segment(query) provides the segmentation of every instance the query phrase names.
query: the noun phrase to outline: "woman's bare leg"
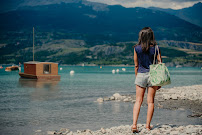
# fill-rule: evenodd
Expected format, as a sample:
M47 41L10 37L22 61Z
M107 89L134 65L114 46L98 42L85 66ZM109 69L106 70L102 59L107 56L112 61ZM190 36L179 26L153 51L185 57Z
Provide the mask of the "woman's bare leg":
M137 122L140 110L141 105L143 101L145 90L146 89L141 87L137 85L136 86L136 101L134 105L133 112L133 127L136 128L137 124Z
M146 124L146 128L149 128L150 130L150 125L152 118L154 110L154 99L156 91L158 87L159 86L152 86L154 87L149 87L148 90L147 101L148 105L147 118Z

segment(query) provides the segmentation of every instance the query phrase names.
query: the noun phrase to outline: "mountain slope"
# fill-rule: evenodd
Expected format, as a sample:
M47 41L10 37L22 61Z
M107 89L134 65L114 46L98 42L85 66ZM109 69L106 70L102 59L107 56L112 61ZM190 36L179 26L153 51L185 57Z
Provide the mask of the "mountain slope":
M170 14L174 15L182 19L194 24L199 26L202 27L202 19L201 15L202 11L202 3L200 2L196 4L195 4L191 7L181 9L177 10L169 9L165 9L153 7L149 7L149 9L157 10L166 12Z
M151 27L154 31L157 39L167 39L198 42L201 40L201 34L202 28L185 21L167 13L160 11L153 11L149 9L141 8L126 8L117 5L113 6L106 6L107 10L100 11L94 10L94 7L87 5L83 3L62 3L60 4L46 5L40 6L28 7L24 7L17 10L4 13L0 14L1 21L0 26L1 31L13 30L17 30L28 29L33 26L37 27L46 31L54 30L55 31L64 30L68 32L85 33L89 33L105 35L109 39L116 39L120 41L136 40L139 32L143 27L147 26Z
M109 6L104 4L94 3L78 0L72 2L69 0L69 3L51 4L42 3L38 5L22 6L16 10L0 13L0 63L17 63L32 60L32 27L35 26L35 59L38 61L53 61L65 64L91 63L102 64L133 64L133 50L132 46L137 42L118 44L117 42L137 41L139 32L143 27L150 26L154 31L155 37L160 46L164 45L165 62L171 62L180 60L184 62L194 61L194 63L201 62L201 40L202 28L168 13L162 11L136 7L138 8L125 8L119 5ZM185 52L179 49L186 49L186 52ZM166 41L164 42L159 42L159 40ZM187 51L188 48L191 51Z

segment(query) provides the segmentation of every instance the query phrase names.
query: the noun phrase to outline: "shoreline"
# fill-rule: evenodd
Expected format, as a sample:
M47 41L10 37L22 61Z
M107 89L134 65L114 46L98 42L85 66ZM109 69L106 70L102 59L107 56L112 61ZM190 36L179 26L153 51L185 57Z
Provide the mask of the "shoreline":
M84 68L86 65L86 67L90 66L97 67L101 66L106 67L136 67L133 65L128 65L130 64L126 65L125 64L115 65L110 65L98 64L100 65L96 64L85 64L84 63ZM188 65L189 66L178 65L176 66L180 66L182 67L177 67L170 63L165 63L167 67L171 68L175 67L178 68L201 68L202 70L202 64L198 66L194 66ZM58 66L83 66L82 64L61 64ZM5 66L9 66L14 64L0 64L0 65ZM16 63L15 65L17 65Z
M99 68L99 66L108 67L135 67L135 65L126 65L122 64L118 65L110 65L98 64L100 65L96 64L84 64L84 68L86 65L87 67L90 66L96 66L94 67L98 66ZM189 66L178 65L176 66L180 66L182 67L177 67L174 65L169 63L165 63L167 67L169 67L174 68L172 67L181 68L185 68L183 67L188 68L202 68L202 64L198 66L187 65ZM82 66L82 64L74 64L76 65L72 64L61 64L61 66Z

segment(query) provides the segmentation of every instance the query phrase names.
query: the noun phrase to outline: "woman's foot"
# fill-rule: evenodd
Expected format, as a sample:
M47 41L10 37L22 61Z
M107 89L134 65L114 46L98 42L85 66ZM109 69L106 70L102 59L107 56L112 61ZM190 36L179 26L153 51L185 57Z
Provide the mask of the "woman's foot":
M139 132L137 128L137 125L135 124L133 124L131 128L131 131L134 133L138 133Z
M151 126L146 126L146 128L149 132L153 127L153 125L149 125Z

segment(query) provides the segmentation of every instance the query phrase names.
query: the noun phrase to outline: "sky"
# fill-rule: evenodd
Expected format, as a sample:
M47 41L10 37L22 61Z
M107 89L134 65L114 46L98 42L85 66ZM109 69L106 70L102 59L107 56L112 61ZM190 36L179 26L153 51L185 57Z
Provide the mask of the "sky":
M149 7L153 6L154 7L167 8L176 9L180 9L192 6L196 3L201 2L202 2L202 0L88 0L88 1L104 3L111 5L121 5L125 7Z

